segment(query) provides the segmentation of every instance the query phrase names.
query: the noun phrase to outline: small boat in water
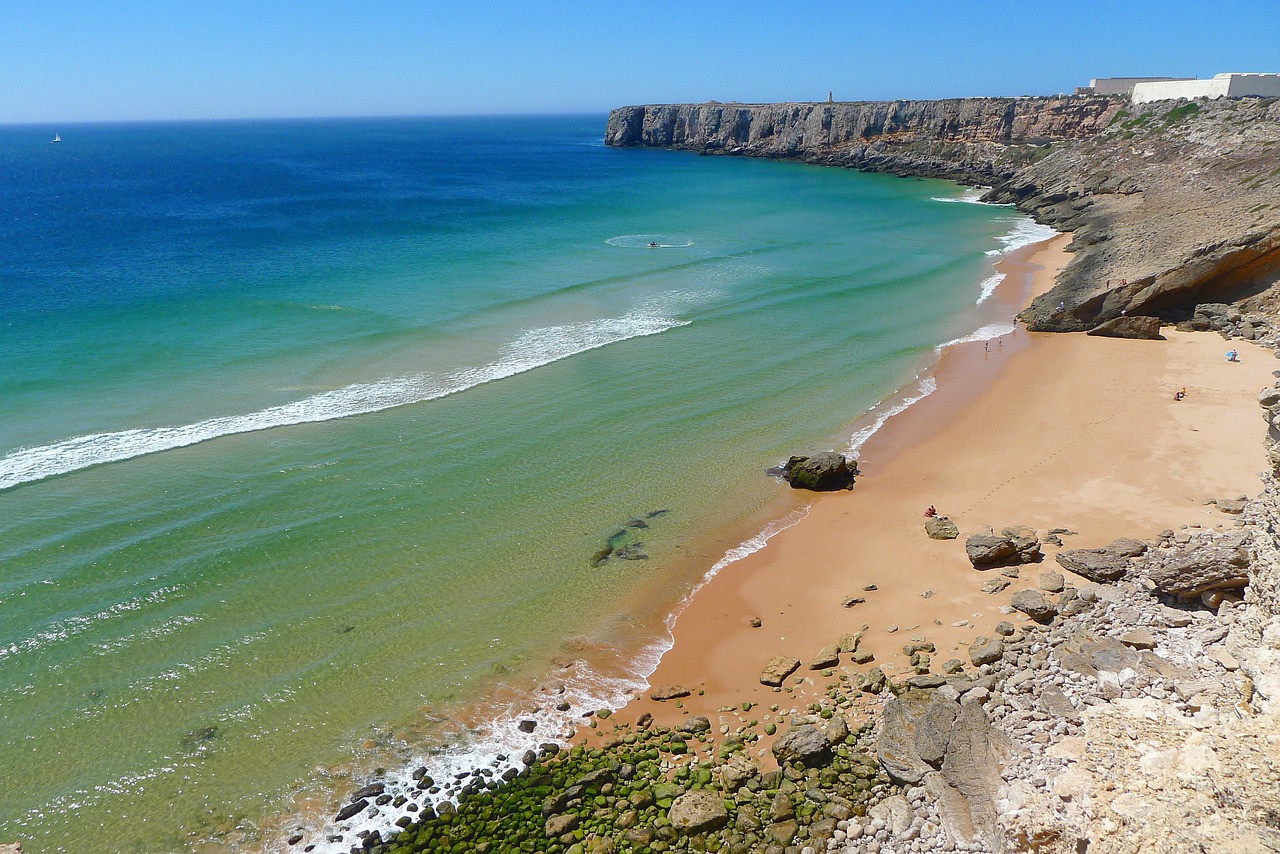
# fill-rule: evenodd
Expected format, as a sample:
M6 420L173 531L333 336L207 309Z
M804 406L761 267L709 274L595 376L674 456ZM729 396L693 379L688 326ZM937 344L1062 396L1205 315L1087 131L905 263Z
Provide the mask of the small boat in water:
M55 133L55 137L49 142L53 143L59 143L62 141L59 134Z

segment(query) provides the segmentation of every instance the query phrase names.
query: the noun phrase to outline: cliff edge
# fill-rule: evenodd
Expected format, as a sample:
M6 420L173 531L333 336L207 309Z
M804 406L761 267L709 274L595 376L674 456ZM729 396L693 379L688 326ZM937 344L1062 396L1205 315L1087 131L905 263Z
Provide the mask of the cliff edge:
M1035 301L1021 316L1031 330L1081 332L1120 315L1150 315L1173 321L1190 318L1196 304L1248 300L1251 308L1274 311L1280 299L1272 293L1280 279L1280 100L1260 99L1145 104L1136 115L1126 100L1108 95L837 103L650 105L618 108L609 115L605 143L611 146L654 146L717 154L778 158L885 173L941 178L992 188L985 200L1012 204L1041 222L1075 235L1069 248L1075 255L1052 290Z

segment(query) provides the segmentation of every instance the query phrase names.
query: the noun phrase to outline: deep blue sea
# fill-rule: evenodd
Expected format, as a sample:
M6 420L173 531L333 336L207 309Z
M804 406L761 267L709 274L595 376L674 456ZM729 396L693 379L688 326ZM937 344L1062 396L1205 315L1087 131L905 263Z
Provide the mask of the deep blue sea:
M279 846L281 828L307 827L373 767L465 765L551 737L584 711L618 703L638 688L668 642L667 617L712 568L753 547L799 500L762 472L795 451L848 447L871 406L926 393L935 347L996 321L978 300L990 289L993 254L1041 235L1009 211L977 204L958 186L795 164L603 147L604 115L566 117L285 121L0 127L0 841L21 840L29 852L257 850ZM515 711L554 670L574 708L527 736L512 727ZM591 561L610 540L641 559Z

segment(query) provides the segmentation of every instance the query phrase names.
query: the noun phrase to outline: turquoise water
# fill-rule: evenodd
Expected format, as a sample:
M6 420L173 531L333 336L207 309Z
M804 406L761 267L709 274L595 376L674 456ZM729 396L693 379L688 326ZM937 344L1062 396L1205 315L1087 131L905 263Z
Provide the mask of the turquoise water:
M711 566L792 499L762 471L795 451L847 446L853 421L876 402L914 384L938 345L990 321L977 301L992 259L1024 226L1005 210L935 200L961 197L954 185L787 164L602 147L603 117L62 126L60 146L42 129L0 127L0 267L6 296L0 314L0 842L20 838L29 851L155 851L273 847L309 793L321 801L355 776L431 754L435 763L463 762L516 746L511 707L550 677L567 684L574 716L634 691L667 638L663 619ZM618 531L647 560L590 559ZM548 716L533 741L546 740L563 722Z

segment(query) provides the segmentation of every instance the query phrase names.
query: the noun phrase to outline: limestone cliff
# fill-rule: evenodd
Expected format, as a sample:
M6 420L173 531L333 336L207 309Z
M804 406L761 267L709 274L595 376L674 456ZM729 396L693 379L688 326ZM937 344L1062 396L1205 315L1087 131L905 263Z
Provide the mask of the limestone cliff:
M926 101L822 103L659 105L624 107L611 112L606 131L606 144L613 146L656 146L716 153L791 159L899 174L946 178L985 185L1013 175L1017 167L1039 155L1049 141L1091 136L1104 130L1123 105L1119 99L1098 96L1045 98L979 98Z
M1254 99L1193 104L1148 104L1135 116L1125 100L1104 96L839 103L652 105L614 109L605 132L610 146L660 146L716 154L781 158L897 174L940 178L993 187L986 199L1014 204L1040 221L1076 235L1070 249L1077 254L1051 292L1038 299L1022 316L1033 330L1082 331L1118 315L1153 315L1172 320L1188 318L1196 304L1253 297L1270 309L1270 289L1280 277L1280 102Z

